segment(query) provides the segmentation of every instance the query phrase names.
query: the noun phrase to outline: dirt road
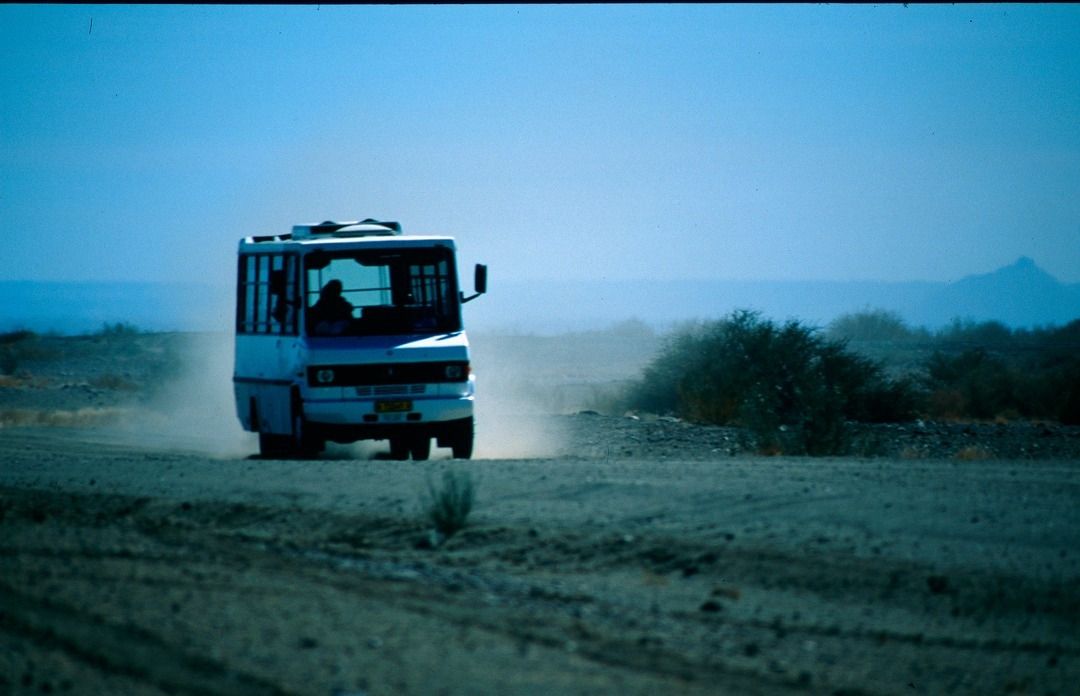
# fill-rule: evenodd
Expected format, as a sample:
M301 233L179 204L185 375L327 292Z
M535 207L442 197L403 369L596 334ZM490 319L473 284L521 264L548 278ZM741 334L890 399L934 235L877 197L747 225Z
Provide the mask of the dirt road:
M726 694L1005 694L1080 693L1080 466L1077 460L991 461L726 457L712 461L597 457L414 463L345 459L305 462L221 458L113 441L94 430L8 428L0 434L0 693L381 694ZM464 468L478 481L478 501L468 529L433 548L421 504L427 477L449 466Z

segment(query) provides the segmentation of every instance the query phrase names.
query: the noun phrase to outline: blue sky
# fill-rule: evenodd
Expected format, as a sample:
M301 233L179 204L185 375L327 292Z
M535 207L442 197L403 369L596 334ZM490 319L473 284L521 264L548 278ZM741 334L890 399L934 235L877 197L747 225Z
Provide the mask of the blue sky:
M0 279L230 281L236 242L241 235L283 232L297 222L373 216L401 220L407 232L457 235L464 265L489 262L493 279L642 278L947 280L992 270L1026 254L1063 281L1080 282L1080 5L888 6L603 5L549 6L2 6L0 23Z

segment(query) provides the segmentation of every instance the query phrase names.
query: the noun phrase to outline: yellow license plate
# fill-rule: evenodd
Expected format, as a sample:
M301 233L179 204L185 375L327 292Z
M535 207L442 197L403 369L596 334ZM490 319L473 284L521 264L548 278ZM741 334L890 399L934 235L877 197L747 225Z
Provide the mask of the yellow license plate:
M377 413L385 413L406 412L412 410L412 402L409 400L398 400L394 401L380 401L375 403L375 409Z

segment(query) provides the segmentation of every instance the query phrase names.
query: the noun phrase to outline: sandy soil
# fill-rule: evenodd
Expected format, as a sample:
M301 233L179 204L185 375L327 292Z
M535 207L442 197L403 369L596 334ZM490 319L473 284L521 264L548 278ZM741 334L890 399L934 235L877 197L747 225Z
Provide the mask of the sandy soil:
M0 438L2 504L0 564L0 686L15 693L451 693L1075 693L1080 670L1080 463L1073 461L925 461L729 458L722 460L552 459L409 463L369 460L290 462L229 459L105 443L91 431L7 429ZM478 503L469 528L432 549L421 505L426 478L446 466L464 467L478 479Z
M376 448L334 448L320 462L251 459L252 437L238 432L217 379L227 359L199 366L202 382L182 370L176 383L147 375L144 360L103 364L69 359L30 366L0 387L0 693L157 694L697 694L1080 694L1080 468L1074 431L1036 425L1004 431L994 425L912 426L886 435L936 445L894 457L816 459L755 457L736 432L661 419L549 414L550 403L530 409L503 399L514 390L492 388L475 461L390 462ZM466 470L477 484L477 504L466 529L439 544L424 514L425 487L447 469ZM585 384L590 373L564 374L566 383ZM147 337L150 356L169 352Z

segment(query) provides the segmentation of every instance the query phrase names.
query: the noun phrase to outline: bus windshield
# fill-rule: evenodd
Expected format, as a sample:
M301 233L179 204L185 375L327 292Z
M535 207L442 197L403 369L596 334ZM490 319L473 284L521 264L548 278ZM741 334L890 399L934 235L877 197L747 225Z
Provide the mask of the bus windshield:
M305 288L305 330L310 336L382 335L453 332L461 329L460 311L454 275L453 252L445 247L333 251L317 250L304 256Z

